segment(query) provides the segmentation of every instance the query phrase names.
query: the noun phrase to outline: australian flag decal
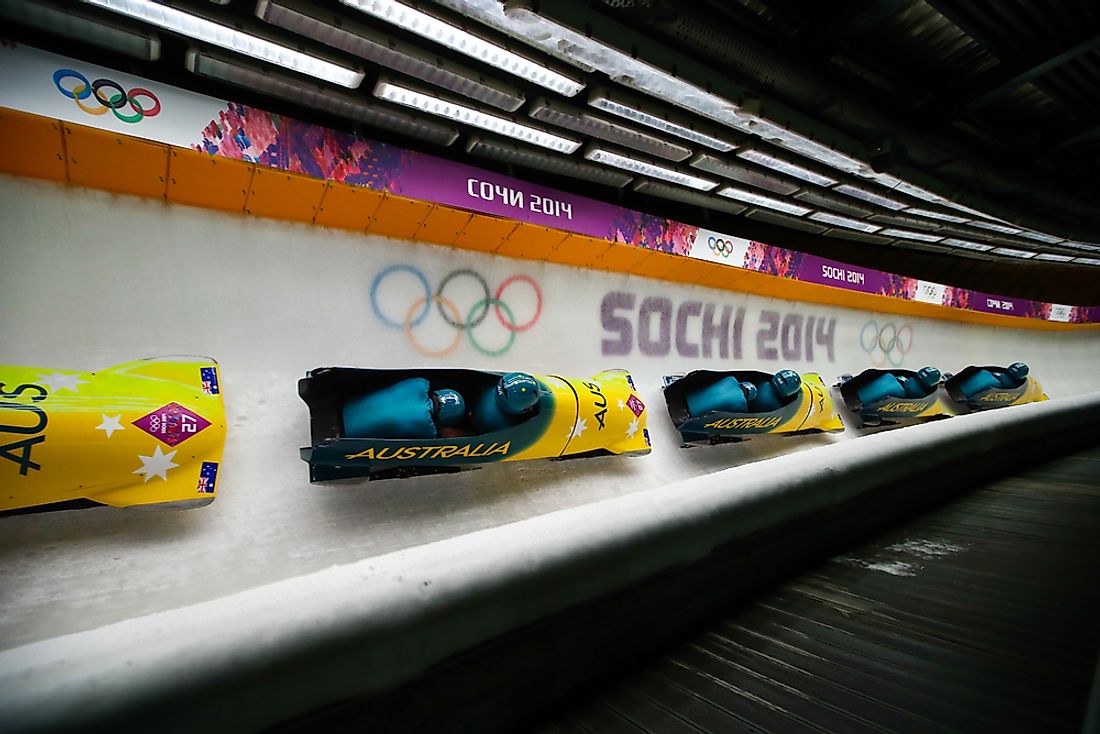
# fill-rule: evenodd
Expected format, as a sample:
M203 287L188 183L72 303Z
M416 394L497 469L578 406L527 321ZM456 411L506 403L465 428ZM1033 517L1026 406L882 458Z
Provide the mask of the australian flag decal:
M201 468L199 476L197 489L198 493L209 494L213 494L215 491L218 469L218 462L203 462Z
M216 395L220 393L220 389L218 379L216 367L204 367L200 369L200 376L203 392L209 395Z

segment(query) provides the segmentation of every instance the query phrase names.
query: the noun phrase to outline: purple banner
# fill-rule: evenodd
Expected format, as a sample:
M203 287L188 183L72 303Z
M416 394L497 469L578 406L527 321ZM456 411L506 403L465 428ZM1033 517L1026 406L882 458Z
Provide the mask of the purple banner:
M971 310L989 313L1018 316L1026 316L1035 311L1035 302L1003 296L978 292L971 292L969 306Z
M870 294L885 295L890 288L890 279L887 273L851 265L815 256L808 255L803 258L797 276L800 281L843 288Z
M404 175L394 184L393 193L410 198L430 201L539 225L570 231L603 239L609 239L609 224L620 215L622 208L566 193L467 165L430 156L414 154Z

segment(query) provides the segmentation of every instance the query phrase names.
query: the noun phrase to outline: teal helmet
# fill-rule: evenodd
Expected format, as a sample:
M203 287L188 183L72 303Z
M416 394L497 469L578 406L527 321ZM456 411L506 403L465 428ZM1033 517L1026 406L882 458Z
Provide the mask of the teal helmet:
M1029 368L1024 362L1015 362L1006 368L1005 372L1016 381L1021 383L1025 380L1029 373Z
M751 401L755 399L758 391L756 385L751 382L743 381L739 383L747 401Z
M941 373L936 367L926 366L917 371L916 378L920 385L926 390L932 390L939 382L941 378Z
M465 402L461 394L454 390L448 389L443 389L432 392L433 414L438 427L452 427L458 424L465 416Z
M521 372L512 372L503 376L496 387L496 403L503 413L514 416L522 415L528 412L539 402L539 384L531 375Z
M801 387L801 378L799 374L793 370L788 369L784 369L775 373L771 381L777 392L782 398L790 398L799 392Z

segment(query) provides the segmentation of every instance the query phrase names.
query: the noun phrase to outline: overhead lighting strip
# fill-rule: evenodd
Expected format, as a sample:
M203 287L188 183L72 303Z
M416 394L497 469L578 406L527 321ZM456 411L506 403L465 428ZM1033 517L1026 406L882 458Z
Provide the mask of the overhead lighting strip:
M972 226L1004 234L1015 235L1021 234L1022 230L1018 228L1001 225L991 222L976 220L971 220L967 223Z
M340 0L343 4L489 65L565 96L576 96L585 85L571 78L433 16L393 0Z
M549 54L588 71L601 71L615 81L675 106L685 108L738 130L756 135L774 144L818 162L881 184L899 193L986 219L999 219L989 214L954 202L941 195L892 175L874 171L868 163L765 118L747 105L738 104L691 83L540 14L531 0L508 0L502 5L500 0L435 0L440 3L539 48ZM907 206L899 203L887 207L897 209Z
M813 212L809 218L816 221L841 227L865 232L872 233L879 231L882 227L870 223L825 212Z
M514 144L501 141L489 140L478 137L472 137L465 147L469 153L493 160L502 161L546 172L590 181L619 188L633 180L633 176L602 166L585 163L566 157L533 149L521 148Z
M718 182L694 176L669 168L619 154L597 147L587 149L583 156L594 162L600 163L635 173L660 179L698 190L707 192L717 186Z
M1034 259L1039 260L1055 262L1069 262L1073 260L1073 257L1054 253L1038 253Z
M691 190L646 179L640 179L635 182L632 187L636 192L698 206L705 209L724 211L733 214L740 214L746 210L747 206L730 200L720 199L710 195Z
M453 63L412 44L405 43L365 25L337 17L308 4L290 0L260 0L256 9L256 16L269 23L450 91L507 111L515 111L525 102L525 96L519 89L483 75L469 68Z
M994 246L992 245L954 238L948 238L942 240L940 244L948 245L956 248L984 252L994 249Z
M905 208L907 204L859 187L847 184L842 185L835 186L832 190L863 201L894 210L900 210Z
M137 58L153 61L160 57L160 41L156 34L144 33L137 27L129 28L121 24L109 23L50 4L30 2L26 0L0 0L0 17L72 39L89 43Z
M1057 244L1063 242L1064 238L1054 236L1044 233L1028 230L1024 230L1019 233L1020 238L1021 237L1034 240L1050 244Z
M1100 259L1094 258L1082 257L1074 258L1073 262L1096 266L1100 266Z
M81 0L86 4L105 9L208 44L232 51L335 84L348 88L357 88L364 79L363 71L342 66L299 51L174 8L147 0Z
M418 115L409 114L389 106L317 85L312 85L289 76L269 72L251 63L242 63L205 50L190 49L186 55L185 66L190 72L250 89L259 90L311 108L323 110L353 120L445 146L454 142L459 134L457 130Z
M1028 251L1005 247L996 247L990 251L992 254L1003 255L1015 258L1024 259L1029 259L1034 257L1038 254L1032 251Z
M917 241L928 242L938 242L943 239L941 236L892 228L880 230L879 234L884 236Z
M588 105L620 117L713 149L725 152L734 150L737 146L727 141L700 131L685 124L681 124L665 116L645 110L641 105L631 104L612 98L608 92L598 91L589 95Z
M728 161L702 152L691 160L690 165L700 170L783 195L789 195L799 191L799 185L769 173L759 170L736 159Z
M717 191L719 195L750 204L800 216L809 213L812 209L804 207L779 199L758 194L754 192L734 187L727 187Z
M837 180L823 175L755 148L744 148L736 152L737 156L757 164L788 175L820 186L827 187L836 184Z
M945 221L955 223L965 223L969 221L967 218L932 210L912 207L908 207L903 210L905 213L941 221Z
M376 84L372 94L378 98L472 126L535 145L568 154L580 147L580 142L508 119L389 82L383 79Z
M669 160L679 162L691 155L691 150L685 147L621 125L590 114L585 110L573 110L567 105L561 105L545 99L539 99L533 101L528 113L531 118L585 135L602 139Z

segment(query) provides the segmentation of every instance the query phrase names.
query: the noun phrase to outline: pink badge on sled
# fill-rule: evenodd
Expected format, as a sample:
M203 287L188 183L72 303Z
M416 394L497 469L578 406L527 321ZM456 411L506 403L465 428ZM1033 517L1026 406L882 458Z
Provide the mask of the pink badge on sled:
M200 432L211 425L209 421L177 403L172 402L157 410L152 412L133 422L133 424L169 446L175 446Z
M640 417L641 413L644 411L645 407L641 400L636 395L631 395L626 404L632 411L635 415Z

